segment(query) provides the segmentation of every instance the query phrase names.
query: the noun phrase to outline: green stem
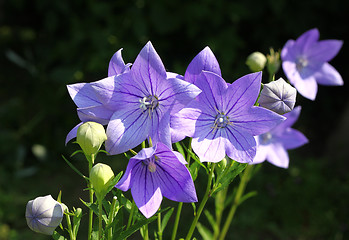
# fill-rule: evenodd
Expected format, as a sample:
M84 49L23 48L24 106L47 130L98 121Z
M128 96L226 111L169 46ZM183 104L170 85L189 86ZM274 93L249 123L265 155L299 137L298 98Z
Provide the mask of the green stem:
M75 240L76 238L73 232L71 222L70 216L67 214L66 215L66 219L68 227L69 237L70 235L70 240Z
M179 202L177 209L177 210L174 226L173 228L171 240L175 240L177 232L179 221L180 217L183 204L183 202Z
M242 177L239 185L234 199L233 204L230 210L224 225L220 235L219 240L224 240L234 216L237 208L239 206L241 197L242 197L245 190L247 184L250 178L251 171L253 167L253 165L248 165L245 170Z
M98 202L99 217L98 232L98 239L101 240L102 238L102 213L103 215L102 210L103 212L102 205L102 199L99 199Z
M162 240L162 233L161 218L161 213L158 213L157 224L158 222L158 234L159 240Z
M186 160L187 162L187 166L189 167L190 166L191 154L190 153L192 149L191 142L192 144L192 138L189 138L189 142L187 156Z
M126 229L127 230L131 225L135 209L135 205L136 206L134 202L134 199L132 202L130 214L128 221L128 223Z
M88 232L88 240L91 240L92 238L93 220L93 212L90 208L89 211L89 215ZM90 199L90 203L93 204L94 200L93 193L94 195L94 192L92 188L92 185L89 180L88 182L89 194ZM92 169L95 158L95 155L93 154L89 157L90 156L86 156L87 159L89 163L89 174L91 170Z
M145 240L149 240L148 229L148 224L144 225L144 235L143 239Z
M110 210L108 221L108 225L112 224L114 218L115 210L116 201L117 199L115 195L113 198L113 199L111 207L111 212ZM108 240L111 240L112 239L113 231L112 227L111 226L108 230Z
M224 204L226 197L228 189L228 187L218 192L215 198L216 202L215 201L216 217L216 224L214 228L214 235L213 239L215 240L218 239L220 232L220 226L223 214L224 208Z
M202 202L201 202L196 215L192 223L188 233L185 239L186 240L190 240L193 233L195 229L200 216L208 199L210 196L212 180L215 163L213 163L211 167L210 172L208 178L207 186L206 191L203 198Z

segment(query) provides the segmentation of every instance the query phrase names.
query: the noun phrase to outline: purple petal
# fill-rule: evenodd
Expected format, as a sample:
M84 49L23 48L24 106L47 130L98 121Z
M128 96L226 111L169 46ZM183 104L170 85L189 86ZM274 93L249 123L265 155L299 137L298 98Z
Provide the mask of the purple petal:
M317 28L309 30L308 31L304 33L298 38L297 37L296 44L299 49L300 47L301 52L303 53L307 51L312 45L318 41L319 37L319 32Z
M251 163L253 160L256 154L256 142L253 136L241 130L234 129L234 127L226 127L227 131L229 131L226 136L230 139L228 140L226 146L226 154L232 159L241 163Z
M109 63L108 73L108 77L116 75L129 71L129 65L125 65L124 61L123 60L122 55L121 53L122 49L120 49L113 55Z
M142 169L142 163L140 160L133 157L133 158L130 159L125 172L123 176L115 186L117 188L123 191L126 191L132 187L133 182L133 178L137 177L137 174L135 177L135 173L139 173Z
M194 135L197 121L201 121L202 119L198 120L199 116L201 116L202 112L198 107L200 103L195 100L194 99L188 106L177 113L171 116L171 136L172 142L177 142L182 140L187 136L191 137ZM211 118L208 119L209 123L210 122L215 120ZM203 118L206 115L202 115Z
M153 117L151 118L152 122L152 128L151 126L150 136L152 140L153 144L160 142L166 145L166 146L171 147L172 143L171 142L170 123L170 116L167 112L167 114L163 114L155 115L158 117Z
M343 41L337 40L323 40L313 44L306 54L310 62L311 61L328 62L336 56L341 48L343 44Z
M132 76L135 83L142 87L141 89L142 91L151 94L149 95L154 95L158 92L157 88L160 86L162 81L166 80L167 77L165 68L159 56L150 42L148 42L140 52L135 61L131 69Z
M176 78L172 78L167 80L163 82L161 86L158 87L158 91L159 103L163 106L169 109L171 114L173 114L177 112L187 105L191 101L198 95L202 92L200 89L194 85L185 81Z
M283 132L282 136L280 136L277 140L281 142L285 149L292 149L297 148L307 143L308 143L308 139L299 131L294 129L288 128Z
M201 162L220 162L226 155L226 150L227 136L226 129L220 129L214 130L206 127L205 132L200 132L198 131L197 135L200 133L200 136L192 139L192 147L194 151L199 157Z
M291 50L293 50L295 44L295 40L288 40L284 46L281 52L281 57L282 61L294 61L296 59L295 52Z
M73 128L68 134L66 138L65 143L66 144L72 139L76 137L77 133L77 129L84 123L82 122L80 123Z
M242 112L246 111L252 106L253 106L256 101L259 94L261 83L262 72L258 72L256 73L252 73L244 76L238 79L231 84L227 90L224 98L224 102L223 110L226 114L233 115L238 115Z
M191 175L186 166L181 163L177 157L177 155L164 145L160 143L157 145L156 156L160 159L157 163L156 161L157 167L154 178L156 178L160 186L163 196L171 200L181 202L197 202L197 198L194 184Z
M205 47L198 55L196 55L189 65L186 71L184 76L185 80L191 83L195 83L196 80L202 71L209 71L215 73L220 76L221 76L221 71L219 65L219 64L213 53L209 47Z
M195 84L202 90L202 92L197 98L200 102L202 104L209 107L213 112L216 112L222 108L224 94L228 86L224 79L218 75L214 73L210 72L205 72L205 71L201 73L197 79Z
M284 168L288 168L289 163L289 159L288 154L284 147L279 143L273 143L275 144L271 144L267 155L267 160L274 165L278 167Z
M76 105L81 108L83 107L87 107L91 106L100 105L101 103L98 99L93 89L90 85L89 83L76 83L78 84L67 85L67 88L70 95Z
M258 164L264 162L266 160L268 151L269 151L269 146L267 145L261 145L257 143L256 154L253 160L254 161L249 164ZM257 141L258 137L254 139Z
M82 122L93 121L99 123L103 125L107 125L110 119L114 112L114 111L107 108L102 105L98 105L100 106L94 106L90 107L80 108L77 109L78 115L80 119Z
M281 123L275 127L272 131L274 133L281 132L285 129L290 128L298 119L300 115L301 111L301 106L296 106L291 112L284 114L284 117L286 117L286 120Z
M285 61L282 65L287 76L290 81L301 95L311 100L315 100L315 99L317 92L317 83L314 76L311 76L305 79L302 78L302 77L297 70L296 72L296 67L295 63Z
M156 213L159 208L161 204L162 199L162 195L160 187L155 175L148 170L146 165L140 163L138 172L134 175L131 191L135 203L143 215L147 218L149 218Z
M246 132L253 136L259 135L265 133L269 131L286 119L282 116L267 109L260 107L252 107L249 111L231 114L229 116L231 122L234 128L238 129L242 129Z
M111 109L117 110L117 107L114 106L114 102L112 100L115 94L114 92L115 88L119 85L119 80L120 79L115 76L111 76L95 82L91 83L91 86L93 89L100 102L107 107Z
M122 109L114 113L109 122L106 133L108 138L105 143L106 147L106 151L110 154L113 155L125 152L137 146L146 139L149 134L150 130L151 122L149 122L149 115L145 114L139 109Z
M343 80L341 76L338 72L334 67L327 63L324 63L319 71L314 74L314 76L318 84L334 86L337 85L344 85Z

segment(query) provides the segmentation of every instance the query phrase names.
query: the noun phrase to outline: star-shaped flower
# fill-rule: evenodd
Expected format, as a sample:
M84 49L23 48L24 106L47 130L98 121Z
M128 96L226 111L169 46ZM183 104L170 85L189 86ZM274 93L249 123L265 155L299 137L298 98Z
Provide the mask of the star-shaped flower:
M89 83L77 83L66 86L70 95L77 107L78 115L82 122L75 126L68 134L66 138L66 143L76 136L77 130L82 123L90 121L97 122L103 125L107 124L114 111L104 106L104 104L97 96L95 92ZM109 77L124 73L129 71L130 64L125 64L121 54L122 48L113 55L109 63L108 74Z
M159 208L161 204L163 196L171 200L179 202L196 202L197 198L194 184L191 176L187 168L183 163L184 159L180 153L172 151L162 143L158 143L156 146L149 148L142 149L137 155L131 158L124 175L115 187L119 188L123 191L130 189L135 203L144 216L148 218L155 214Z
M106 150L111 154L119 154L137 146L150 136L154 143L161 142L169 146L171 145L170 130L170 116L180 110L196 97L201 91L195 85L177 78L175 74L166 72L164 65L150 42L148 42L138 55L130 71L116 76L110 77L104 79L90 84L95 91L98 99L102 102L104 107L113 111L113 113L107 127L107 133Z
M308 139L299 131L291 128L291 127L297 120L299 116L302 108L298 106L288 113L287 112L284 116L288 118L283 122L270 131L256 137L257 143L257 152L252 164L260 163L266 160L278 167L284 168L288 168L289 162L289 158L287 150L297 148L307 143Z
M300 94L309 99L314 100L317 93L317 84L328 85L343 85L343 81L341 76L334 67L327 63L336 56L342 46L343 42L339 40L326 40L318 41L319 37L319 31L316 29L311 29L303 34L296 40L289 40L282 49L281 56L283 69L288 79L295 87Z
M245 163L252 162L256 152L256 143L253 136L261 134L268 131L284 120L284 117L264 108L253 106L258 96L261 83L261 72L247 75L242 77L231 84L226 83L222 77L214 73L203 71L196 80L195 83L202 91L197 100L192 102L172 118L171 123L174 130L180 130L185 135L193 138L192 143L192 147L194 151L199 157L201 161L215 162L219 162L227 155L234 160Z

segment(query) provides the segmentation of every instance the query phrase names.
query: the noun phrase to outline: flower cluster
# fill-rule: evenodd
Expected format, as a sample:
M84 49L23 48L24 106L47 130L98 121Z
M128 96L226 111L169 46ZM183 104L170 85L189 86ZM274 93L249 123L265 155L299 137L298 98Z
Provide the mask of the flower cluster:
M90 209L89 237L92 233L92 219L95 212L93 194L97 196L99 223L98 238L103 239L102 234L108 234L108 239L112 239L113 219L119 209L115 196L109 207L111 213L103 215L104 198L115 186L119 191L118 197L124 198L120 192L130 190L135 204L147 220L157 213L164 197L173 201L191 203L198 201L194 182L198 174L189 162L190 158L194 159L197 165L205 167L208 174L208 184L206 192L186 239L190 239L208 197L212 194L221 190L232 182L234 178L244 170L266 160L280 168L288 168L289 158L287 150L299 147L307 143L308 139L298 130L291 128L300 116L301 106L295 107L297 90L304 97L314 100L317 92L317 83L328 85L340 85L344 83L338 72L328 63L338 52L342 44L339 40L318 41L319 33L317 29L312 29L295 40L288 40L281 52L281 62L285 73L292 86L282 78L275 81L275 75L280 65L280 54L272 49L267 57L258 51L250 55L246 63L253 73L241 77L231 83L224 80L217 60L210 48L206 47L193 58L183 75L167 71L160 57L150 41L145 45L132 64L125 64L119 49L112 57L109 63L108 76L101 80L89 83L78 83L66 86L70 95L76 105L80 122L67 134L66 143L76 137L77 141L89 162L89 177L85 177L65 159L71 167L87 180L90 193L90 203L85 203ZM51 235L63 218L63 210L61 205L50 197L47 197L28 202L26 216L29 227L35 231ZM133 155L129 160L125 173L116 176L109 166L99 163L93 166L95 158L104 142L106 151L112 156L130 151ZM82 209L64 213L68 216L68 229L71 236L76 236ZM262 71L266 67L269 73L269 82L262 85ZM186 149L187 159L180 142L187 137L190 138L189 145ZM246 177L242 177L240 184L246 184L250 170L246 170ZM132 221L134 212L132 207L125 235ZM72 226L69 217L78 213ZM101 231L103 219L108 231ZM142 148L138 153L132 150L140 145ZM235 199L233 204L238 204L240 199ZM214 173L216 163L218 170ZM242 197L239 193L234 197ZM226 232L221 234L222 240Z

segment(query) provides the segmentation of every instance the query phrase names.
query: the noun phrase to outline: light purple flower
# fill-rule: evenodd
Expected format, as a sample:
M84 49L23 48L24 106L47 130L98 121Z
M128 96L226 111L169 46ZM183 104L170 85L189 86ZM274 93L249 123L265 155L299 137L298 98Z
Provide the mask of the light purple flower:
M327 63L336 56L342 46L343 42L339 40L323 40L319 41L319 33L318 29L311 29L303 34L296 40L289 40L282 49L281 56L283 69L288 79L295 87L300 94L309 99L314 100L317 93L317 84L328 85L343 85L343 81L341 76L334 67Z
M104 107L114 111L107 126L107 133L106 150L111 154L116 154L124 152L135 147L150 136L154 143L161 142L169 146L171 145L170 130L170 115L176 113L196 97L201 91L194 85L176 77L176 74L166 72L164 65L150 42L148 42L138 55L130 71L116 76L107 78L90 84L95 91L98 99L102 102Z
M73 128L68 134L66 138L66 143L68 143L72 138L76 137L78 127L84 122L92 121L97 122L103 125L107 124L114 111L106 107L103 102L103 99L99 99L95 92L89 83L78 83L66 86L70 95L77 107L78 115L82 122ZM108 76L110 77L127 72L130 70L129 68L131 64L125 64L122 58L121 52L122 48L113 55L109 63Z
M223 78L214 73L203 71L196 80L195 83L203 92L197 97L197 101L193 101L171 119L171 123L174 130L179 130L188 137L192 137L192 147L194 151L199 157L201 161L215 162L219 162L227 155L234 160L245 163L252 162L256 152L256 143L253 136L261 134L268 131L284 120L284 117L264 108L253 106L258 96L261 83L261 72L257 73L253 73L242 77L231 84L226 83Z
M262 90L260 94L259 101L258 99L259 106L266 108L275 112L279 114L283 114L291 111L294 107L296 99L296 93L297 93L296 89L289 84L283 79L279 78L278 80L270 82L264 85Z
M291 127L297 120L299 116L302 108L298 106L288 113L287 112L284 116L288 118L283 122L270 131L256 137L257 143L257 152L252 164L260 163L266 160L278 167L284 168L288 168L289 162L289 158L287 150L297 148L307 143L308 139L299 131L291 128Z
M184 159L180 153L171 151L168 147L159 142L156 146L149 148L142 149L137 155L131 158L124 175L115 187L119 188L123 191L130 189L135 203L144 216L148 218L155 214L159 208L161 204L163 196L171 200L181 202L196 202L197 198L194 184L191 176L186 166L182 163Z

